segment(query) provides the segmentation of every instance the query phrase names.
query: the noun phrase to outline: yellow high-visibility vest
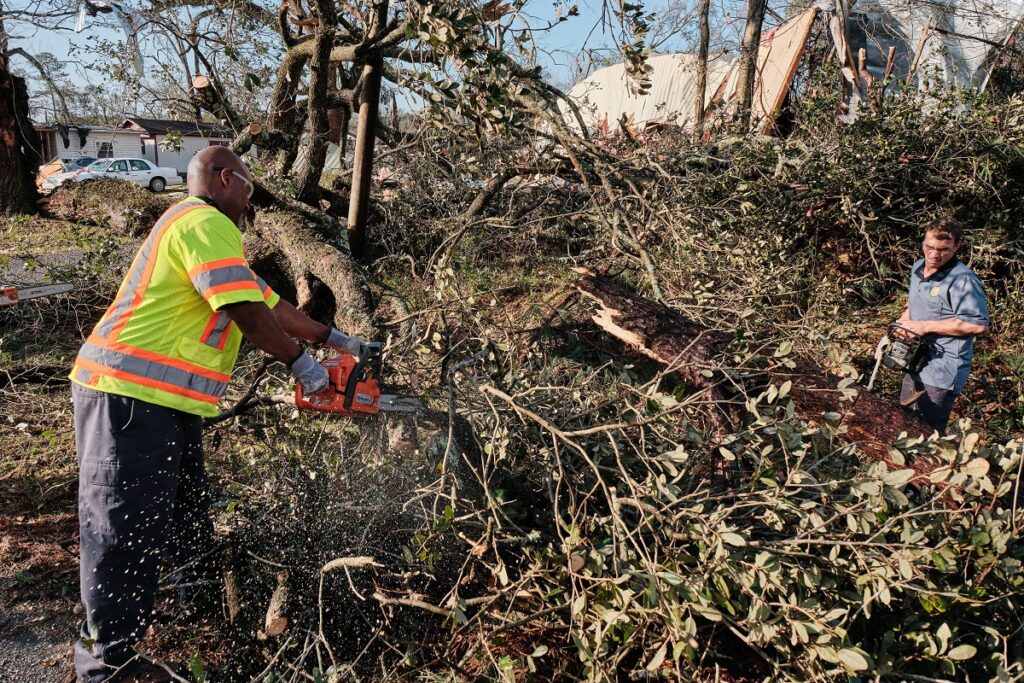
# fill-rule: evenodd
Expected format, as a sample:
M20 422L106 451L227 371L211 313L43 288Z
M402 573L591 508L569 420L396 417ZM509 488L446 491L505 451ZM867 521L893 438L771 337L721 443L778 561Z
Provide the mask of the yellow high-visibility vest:
M242 335L221 309L228 304L242 302L264 302L273 309L280 297L252 271L244 256L241 235L234 223L217 209L197 197L189 197L165 211L138 252L113 302L80 350L69 378L74 382L95 390L134 398L197 415L216 416L216 406L228 386Z

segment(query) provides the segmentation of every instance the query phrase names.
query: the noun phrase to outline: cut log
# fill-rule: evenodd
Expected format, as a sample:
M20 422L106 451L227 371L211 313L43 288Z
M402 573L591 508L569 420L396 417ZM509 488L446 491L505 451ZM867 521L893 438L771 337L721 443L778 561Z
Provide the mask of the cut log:
M587 273L577 283L578 290L601 305L593 319L604 330L675 372L692 384L704 386L707 380L702 373L707 370L715 371L720 368L715 361L732 335L707 328L686 318L674 310L638 296L610 279ZM843 440L857 444L863 453L872 459L889 460L888 447L905 433L911 436L928 436L932 431L928 426L908 414L894 401L888 401L871 394L858 385L849 386L846 391L856 391L856 397L844 400L844 390L838 386L841 380L807 359L795 358L795 367L774 369L767 372L767 379L778 386L790 380L792 387L789 393L797 415L810 421L823 421L823 415L828 412L840 414L839 424L846 429L840 436ZM923 471L930 469L926 463L917 463L914 468Z
M202 75L198 75L193 78L191 97L195 105L210 112L224 123L232 128L236 133L246 129L246 121L237 113L224 96L223 90L213 77Z

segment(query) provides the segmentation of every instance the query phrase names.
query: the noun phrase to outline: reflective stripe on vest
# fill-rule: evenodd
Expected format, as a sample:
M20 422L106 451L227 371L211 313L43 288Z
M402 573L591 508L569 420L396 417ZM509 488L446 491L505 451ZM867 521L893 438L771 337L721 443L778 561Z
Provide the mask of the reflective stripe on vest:
M182 361L151 352L121 344L112 344L94 336L81 347L76 363L79 369L113 377L175 394L203 402L216 404L227 388L229 377Z
M257 289L258 285L252 281L254 274L243 259L230 258L204 264L188 273L189 277L197 291L207 300L216 293L229 290L226 285L237 284L241 286L232 289L245 288Z
M86 369L75 366L75 379L83 384L88 385L96 378L98 378L98 375Z
M215 312L211 317L199 341L222 351L228 338L228 332L231 321L227 314L223 312Z
M130 318L132 313L142 300L156 260L153 256L160 241L174 220L191 211L210 206L201 202L183 202L168 209L157 222L133 263L129 274L122 285L114 302L108 310L103 320L94 333L105 339L115 340Z
M265 280L254 273L253 274L263 294L264 300L266 301L270 299L273 291Z

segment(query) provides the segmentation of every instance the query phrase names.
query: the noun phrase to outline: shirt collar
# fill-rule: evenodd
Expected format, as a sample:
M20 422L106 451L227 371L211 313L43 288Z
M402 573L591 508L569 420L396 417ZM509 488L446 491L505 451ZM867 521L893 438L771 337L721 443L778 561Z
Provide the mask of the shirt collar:
M926 277L923 274L925 263L922 259L921 265L918 268L916 272L921 281L942 281L959 262L958 256L954 256L938 270L930 276Z
M219 205L212 199L206 196L196 195L196 198L202 201L208 205L214 208L223 213Z

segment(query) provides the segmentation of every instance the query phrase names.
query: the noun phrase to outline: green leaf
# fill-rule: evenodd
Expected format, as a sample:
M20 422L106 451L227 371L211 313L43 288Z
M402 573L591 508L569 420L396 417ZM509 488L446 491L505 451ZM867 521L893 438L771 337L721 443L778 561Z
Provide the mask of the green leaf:
M972 477L979 478L986 475L988 473L990 466L987 460L981 457L973 459L963 466L963 471Z
M205 672L203 663L198 654L193 654L190 659L190 667L192 675L196 683L202 683L205 679Z
M779 398L784 398L790 391L792 387L792 381L788 380L783 383L779 389Z
M844 648L837 653L838 661L851 671L855 672L868 670L871 666L869 660L866 655L856 649Z
M975 647L971 645L963 644L964 645L959 645L950 650L947 656L952 660L961 661L970 659L975 656L977 651Z
M656 652L645 668L648 671L654 671L660 667L666 658L668 641L665 641Z
M747 545L746 539L742 536L736 533L730 532L725 532L720 534L721 538L726 544L739 547L743 547Z
M901 487L910 481L916 474L913 469L902 469L898 470L892 471L883 476L883 482L887 485L895 487Z

